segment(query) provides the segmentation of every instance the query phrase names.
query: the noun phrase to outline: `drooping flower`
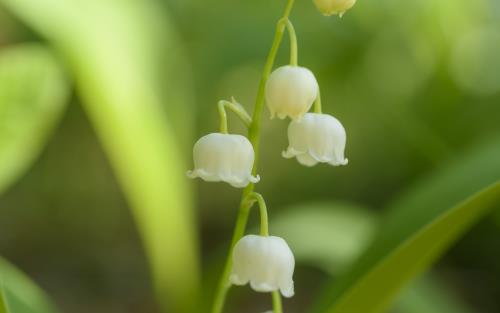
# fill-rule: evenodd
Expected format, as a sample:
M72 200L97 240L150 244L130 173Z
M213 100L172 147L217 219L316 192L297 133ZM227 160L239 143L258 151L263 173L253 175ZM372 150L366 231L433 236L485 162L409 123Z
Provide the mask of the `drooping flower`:
M316 6L320 12L327 16L338 14L339 14L340 17L348 10L353 7L356 2L356 0L313 0Z
M237 285L244 285L249 282L252 289L259 292L270 292L279 290L284 297L290 297L294 296L293 277L295 262L293 254L284 239L274 236L267 236L247 235L238 241L233 250L233 265L232 272L230 276L230 283Z
M308 69L303 67L287 65L280 67L271 73L266 86L266 101L271 114L272 119L276 114L281 120L288 116L293 119L299 118L310 109L318 94L319 87L314 74Z
M193 150L194 170L187 172L188 177L193 178L199 177L206 181L213 182L221 181L226 182L237 188L242 188L248 185L250 182L255 183L259 181L259 176L252 176L252 169L254 161L254 152L253 147L247 138L243 136L234 134L211 133L199 139L195 144Z
M289 146L287 150L283 152L283 157L288 158L296 157L298 162L306 166L313 166L319 163L327 163L333 165L345 165L349 162L344 156L344 152L346 143L346 133L344 128L340 122L334 117L328 114L312 113L306 113L301 120L292 121L289 125L288 130Z

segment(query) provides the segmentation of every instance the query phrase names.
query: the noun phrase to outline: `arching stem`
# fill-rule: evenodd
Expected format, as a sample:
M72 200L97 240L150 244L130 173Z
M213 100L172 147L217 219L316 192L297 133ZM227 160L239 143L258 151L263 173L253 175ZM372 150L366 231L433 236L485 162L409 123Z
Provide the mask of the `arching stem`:
M293 25L289 19L286 20L286 25L288 32L290 40L290 65L294 66L298 66L298 49L297 38L295 30Z
M236 102L233 97L232 102L226 100L222 100L218 102L218 108L220 119L220 132L226 134L228 133L227 118L226 108L230 109L234 113L238 116L238 117L245 125L248 128L252 122L252 119L243 106Z
M269 236L268 223L268 218L267 207L264 199L262 195L258 193L254 192L252 192L249 196L249 198L253 198L257 202L259 206L260 222L260 235L263 236Z

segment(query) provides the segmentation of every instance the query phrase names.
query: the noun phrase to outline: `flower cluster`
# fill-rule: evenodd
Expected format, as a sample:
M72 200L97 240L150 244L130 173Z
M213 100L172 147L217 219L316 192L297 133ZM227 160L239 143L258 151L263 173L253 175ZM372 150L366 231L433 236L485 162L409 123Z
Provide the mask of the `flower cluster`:
M347 164L344 154L346 142L346 132L341 123L333 116L321 113L318 84L315 77L311 71L303 67L287 65L279 68L272 72L266 86L266 100L272 118L276 115L283 120L288 115L292 120L288 128L289 147L281 154L286 158L296 157L299 163L306 166L313 166L319 163L326 163L334 166ZM255 158L253 146L245 136L230 134L225 130L220 133L211 133L199 139L194 146L193 155L195 168L187 173L190 178L199 177L206 181L212 182L223 181L237 188L245 187L250 183L257 183L260 179L258 175L252 175L253 164ZM222 101L227 107L242 109L233 99L233 102ZM307 113L316 101L315 113Z
M245 285L249 283L252 289L259 292L279 292L286 298L294 295L293 275L295 263L294 256L286 241L279 237L269 236L266 205L262 196L253 191L253 185L261 179L256 173L255 154L258 147L261 108L265 102L272 118L291 119L288 129L289 147L281 153L284 158L296 158L299 163L306 166L313 166L319 163L324 163L335 166L346 165L348 161L344 156L346 141L346 132L339 120L330 115L322 113L320 91L316 77L311 70L297 64L297 40L293 26L288 18L293 1L289 0L289 4L283 18L278 22L275 39L263 76L254 115L250 116L244 108L234 98L230 101L221 100L218 104L220 119L220 131L203 136L195 144L193 149L194 169L186 174L191 178L198 177L209 182L225 182L236 188L245 188L240 208L241 212L238 221L230 257L226 266L217 295L221 302L215 301L213 312L221 312L228 281L235 285ZM356 0L313 0L318 9L325 15L342 14L353 6ZM287 29L290 39L290 64L272 70L277 48L280 44L284 30ZM243 235L247 212L257 201L260 209L261 223L260 235ZM237 115L249 130L249 137L228 133L226 108ZM314 107L314 113L309 111Z
M346 165L348 160L344 158L346 139L345 130L341 123L333 116L321 113L321 104L318 84L312 72L306 68L295 66L284 66L275 70L271 75L267 84L266 93L267 102L272 118L276 114L281 118L288 116L292 119L288 129L289 148L282 154L286 158L296 157L299 163L308 166L313 166L319 163L327 163L331 165ZM307 113L316 101L315 113Z

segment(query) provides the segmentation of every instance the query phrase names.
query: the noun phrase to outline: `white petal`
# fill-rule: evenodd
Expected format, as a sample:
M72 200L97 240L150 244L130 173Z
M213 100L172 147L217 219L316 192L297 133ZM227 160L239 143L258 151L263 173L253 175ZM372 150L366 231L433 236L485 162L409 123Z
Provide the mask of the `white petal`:
M290 283L285 286L280 288L280 291L283 296L289 298L294 296L294 285L292 280Z
M303 67L286 65L279 68L272 72L266 85L266 102L271 113L271 117L277 116L281 119L288 117L294 119L298 119L309 110L317 96L318 92L318 85L316 79L311 71Z
M229 279L232 284L237 285L244 285L248 283L249 281L249 279L238 276L240 275L235 274L231 274Z
M265 282L257 282L253 280L251 280L250 283L252 289L258 292L271 292L276 290L277 288L277 286L276 285L272 285Z
M194 146L193 151L193 156L195 169L187 172L188 177L193 178L198 177L209 182L216 182L221 181L226 182L234 187L241 188L247 186L250 182L254 183L258 182L260 178L251 174L254 160L254 152L253 147L246 137L239 135L215 133L211 133L199 139Z
M297 161L301 164L310 167L315 166L319 161L311 156L307 151L306 153L297 155Z
M284 296L289 297L293 295L293 274L295 263L293 255L285 241L281 238L273 236L265 236L247 235L238 241L233 250L233 263L232 272L230 278L231 283L238 285L246 284L249 280L251 288L259 292L268 292L280 290Z
M340 122L331 115L314 113L306 113L300 120L296 120L291 122L288 129L289 147L282 155L286 158L296 157L299 162L306 166L313 166L319 163L327 163L333 165L346 165L348 160L344 158L344 151L346 143L346 135L345 130Z

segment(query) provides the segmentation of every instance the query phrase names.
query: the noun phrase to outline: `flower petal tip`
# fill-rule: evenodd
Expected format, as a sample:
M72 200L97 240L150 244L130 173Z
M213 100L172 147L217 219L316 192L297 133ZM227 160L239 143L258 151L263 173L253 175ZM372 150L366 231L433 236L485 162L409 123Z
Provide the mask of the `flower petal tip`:
M231 274L229 278L230 283L235 285L242 286L248 283L248 279L246 280L241 278L237 275L235 274Z
M191 179L194 179L198 177L198 174L197 176L196 170L189 170L186 172L186 176Z
M280 288L280 291L283 296L287 298L290 298L294 296L294 288L293 283L292 281L292 286L288 288Z
M258 183L260 180L260 176L258 175L254 176L250 176L249 181L253 183Z

